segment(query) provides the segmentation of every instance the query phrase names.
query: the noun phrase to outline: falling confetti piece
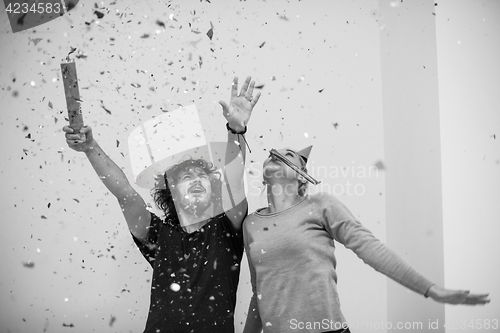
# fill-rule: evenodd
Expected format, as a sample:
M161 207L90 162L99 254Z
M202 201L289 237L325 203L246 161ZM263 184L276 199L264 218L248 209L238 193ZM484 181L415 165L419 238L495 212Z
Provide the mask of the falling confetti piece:
M33 268L35 266L34 262L32 262L31 260L27 262L23 262L23 266L27 268Z
M211 40L212 40L213 34L213 30L211 27L211 30L210 28L206 34L209 38Z
M80 203L80 201L78 199L74 198L73 199L74 201L78 203Z
M385 167L382 161L377 161L374 165L378 168L376 169L384 170L385 168Z
M173 283L170 285L170 289L175 292L178 292L180 289L180 285L176 283Z
M67 56L66 59L68 61L70 61L69 56L77 50L77 48L70 47L70 51Z
M304 135L307 139L308 137L309 136L307 132L305 132Z
M210 40L212 40L213 35L214 31L213 33L213 27L214 29L212 22L210 22L211 27L208 31L207 33L206 33Z
M101 101L101 105L100 105L106 112L106 113L111 115L112 114L110 110L105 107L102 100Z
M80 53L76 55L76 58L81 59L86 59L88 56L82 53Z
M53 109L53 105L51 101L49 101L48 104L49 108Z
M116 317L112 315L111 316L109 324L110 327L113 325L116 320Z
M63 325L62 323L63 327L73 327L75 326L71 323L72 324L67 324L63 323Z
M28 37L29 39L28 46L32 41L35 46L39 43L39 42L43 40L42 38L33 38L33 39L29 37Z
M263 42L263 43L259 45L259 48L262 48L265 44L267 42Z
M94 15L95 13L98 19L102 19L104 17L104 13L103 13L99 11L95 10L94 13Z
M336 130L338 126L338 123L332 123L332 125L333 125Z
M286 14L279 16L279 18L285 21L288 21L289 20L286 15Z

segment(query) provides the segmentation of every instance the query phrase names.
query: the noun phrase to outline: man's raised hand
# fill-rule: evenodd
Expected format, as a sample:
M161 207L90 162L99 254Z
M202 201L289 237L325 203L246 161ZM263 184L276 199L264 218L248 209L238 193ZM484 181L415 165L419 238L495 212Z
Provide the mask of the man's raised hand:
M95 146L95 141L92 134L92 130L90 126L84 126L80 131L80 133L74 133L74 130L68 126L64 126L62 130L66 133L65 135L68 146L72 149L76 151L83 152L87 152Z
M238 92L238 79L236 76L233 80L229 105L223 101L219 101L219 102L223 109L223 115L227 120L230 128L237 132L243 132L250 118L252 110L259 100L261 94L258 92L254 98L253 91L255 86L255 82L251 80L251 76L248 76L242 86L239 95Z

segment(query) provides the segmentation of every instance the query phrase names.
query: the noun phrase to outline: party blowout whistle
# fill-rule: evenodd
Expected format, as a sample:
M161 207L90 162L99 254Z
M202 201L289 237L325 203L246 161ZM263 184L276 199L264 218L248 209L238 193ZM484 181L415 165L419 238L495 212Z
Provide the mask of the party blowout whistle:
M308 181L315 185L319 184L321 182L316 180L298 167L290 161L284 156L274 149L271 149L269 153L284 163L300 175L302 176Z

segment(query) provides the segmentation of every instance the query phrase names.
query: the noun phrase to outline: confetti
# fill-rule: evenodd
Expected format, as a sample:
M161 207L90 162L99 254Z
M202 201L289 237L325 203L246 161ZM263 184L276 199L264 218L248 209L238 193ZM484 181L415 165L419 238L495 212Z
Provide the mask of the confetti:
M175 292L178 292L180 289L180 285L176 283L173 283L170 285L170 289Z
M35 46L39 43L39 42L43 40L42 38L33 38L33 39L29 37L28 37L29 39L28 46L32 41Z
M211 41L214 33L213 30L213 26L212 22L210 22L211 28L207 31L206 35L208 36Z
M76 51L77 49L78 48L74 48L70 46L70 51L67 56L66 58L68 62L69 60L69 55L70 55Z
M100 12L96 10L95 9L94 14L96 14L97 18L100 19L104 17L104 13Z
M376 165L374 166L378 168L376 169L384 170L385 168L385 167L382 161L378 161L373 165Z
M34 261L33 263L30 259L28 262L23 262L23 266L27 268L33 268L35 266Z
M102 100L101 101L101 106L106 112L106 113L111 115L112 114L110 110L105 107Z
M112 315L111 316L109 324L110 327L113 325L116 320L116 317Z

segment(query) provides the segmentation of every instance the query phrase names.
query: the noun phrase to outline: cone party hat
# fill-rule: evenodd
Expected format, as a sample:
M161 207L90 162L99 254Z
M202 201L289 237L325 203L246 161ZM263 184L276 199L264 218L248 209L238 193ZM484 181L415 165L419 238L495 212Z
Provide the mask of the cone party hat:
M299 151L297 151L297 154L303 158L306 163L307 163L309 156L313 146L311 145Z

